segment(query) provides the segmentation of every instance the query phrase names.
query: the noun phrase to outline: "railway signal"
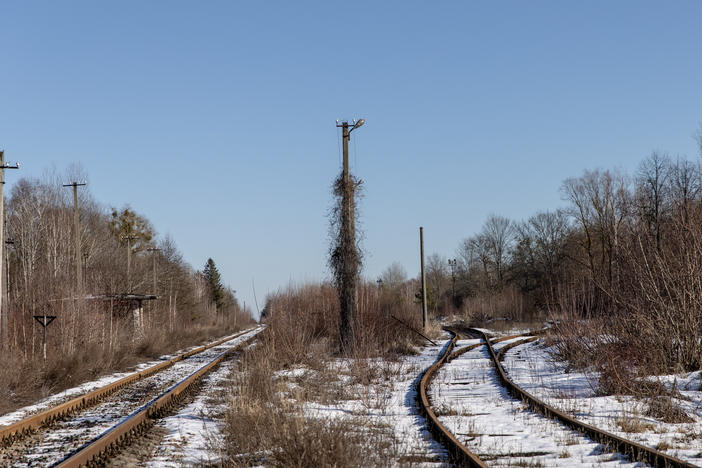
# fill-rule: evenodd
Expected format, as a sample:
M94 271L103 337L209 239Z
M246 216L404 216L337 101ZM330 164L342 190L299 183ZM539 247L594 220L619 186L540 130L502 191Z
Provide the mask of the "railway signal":
M46 329L56 318L56 316L49 316L45 314L43 315L35 315L33 316L36 321L42 325L43 329L43 357L44 363L46 363L47 355L47 333Z

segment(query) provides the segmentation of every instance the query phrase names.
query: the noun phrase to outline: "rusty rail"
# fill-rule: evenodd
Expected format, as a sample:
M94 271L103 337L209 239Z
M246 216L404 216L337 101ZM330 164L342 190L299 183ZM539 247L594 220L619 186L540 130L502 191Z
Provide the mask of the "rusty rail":
M648 463L655 467L675 467L694 468L694 465L654 449L618 436L577 420L569 415L547 404L524 390L518 385L512 381L505 371L501 363L506 351L516 346L535 340L536 336L509 344L496 353L487 335L479 330L469 329L480 334L487 345L490 356L495 366L498 378L503 386L508 390L511 395L522 400L528 404L531 409L540 413L547 417L558 420L565 425L582 433L612 450L631 457L632 460Z
M115 426L106 431L91 442L80 448L52 466L58 468L74 468L99 464L103 458L113 455L119 446L129 443L132 437L139 435L151 426L157 418L162 417L170 408L191 391L194 385L206 374L218 365L230 354L239 349L257 336L253 335L244 341L222 353L210 362L173 386L144 406L130 415Z
M427 392L428 385L438 369L446 362L451 354L458 336L455 332L447 329L453 336L445 350L433 365L424 372L419 382L418 401L420 410L427 420L429 425L429 429L434 438L442 443L447 450L452 461L461 466L465 466L479 468L485 468L487 467L476 455L471 452L441 423L431 407Z
M48 409L17 422L0 428L0 444L6 445L40 428L77 411L95 404L119 389L134 382L159 372L171 366L180 361L236 338L254 329L247 329L231 337L225 338L179 355L169 360L123 378L105 386Z

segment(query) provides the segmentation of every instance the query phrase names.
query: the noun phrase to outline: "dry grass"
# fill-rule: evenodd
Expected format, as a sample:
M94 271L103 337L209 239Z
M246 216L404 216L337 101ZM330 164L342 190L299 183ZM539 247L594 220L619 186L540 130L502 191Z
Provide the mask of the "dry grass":
M192 345L196 345L233 332L239 328L231 326L207 326L176 330L167 334L157 330L151 330L140 340L134 341L129 333L124 332L111 350L104 346L94 343L79 347L72 354L64 354L50 350L46 366L39 357L33 360L16 355L0 357L0 414L11 411L66 389L117 371L123 371L138 364Z
M343 390L338 394L330 394L328 388L340 388L331 373L325 374L314 371L308 371L291 379L279 377L281 358L262 346L246 353L235 376L229 408L226 414L225 466L250 466L255 463L279 467L288 466L351 467L370 462L376 465L386 465L396 455L393 448L395 444L394 435L385 428L357 418L338 417L334 418L312 417L304 413L304 404L310 401L333 402L335 397L344 398ZM292 392L289 387L290 383L294 383Z
M627 433L641 433L651 431L655 429L655 425L641 418L637 411L632 413L624 413L621 417L617 419L616 423L621 429L623 431Z
M275 466L384 466L396 464L398 442L392 430L363 416L364 409L352 415L335 411L335 417L326 418L304 410L310 402L332 407L338 402L349 399L358 400L368 413L385 414L394 377L415 371L398 359L403 354L413 352L424 341L415 332L393 320L394 315L418 330L419 314L413 313L414 304L397 291L379 288L375 285L360 285L358 299L360 316L356 350L353 355L340 358L338 297L331 286L325 284L291 288L268 299L266 320L268 327L258 347L246 353L234 378L230 404L226 416L225 444L226 466L249 466L255 464ZM433 324L427 333L436 337L440 332L440 327Z
M647 409L645 415L656 419L668 424L690 423L694 421L669 395L659 395L659 396L649 398L647 402Z

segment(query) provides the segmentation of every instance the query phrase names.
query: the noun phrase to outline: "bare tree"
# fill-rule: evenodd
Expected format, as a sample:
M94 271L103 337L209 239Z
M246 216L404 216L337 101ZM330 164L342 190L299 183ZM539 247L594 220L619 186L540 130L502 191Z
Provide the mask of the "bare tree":
M671 201L674 212L678 217L681 223L685 226L689 225L691 205L699 196L701 189L700 174L699 167L687 159L682 158L678 158L672 165L669 180Z
M604 276L607 284L611 286L616 275L615 257L624 225L630 212L630 194L628 190L628 177L617 171L613 172L596 170L586 171L582 177L567 179L562 186L562 191L566 199L572 203L570 212L580 224L585 235L584 247L586 251L591 274L595 280L600 279L600 275ZM595 267L594 258L597 253L600 257L599 268Z
M436 299L433 304L435 312L441 301L442 297L449 287L449 281L448 264L446 258L437 253L433 253L427 258L426 275L429 290L432 290L435 298Z
M500 286L503 284L505 266L512 243L514 239L515 230L512 222L507 218L493 214L489 216L483 227L481 234L491 261L494 266L497 281Z
M654 152L640 164L635 178L637 203L641 217L647 225L655 240L657 250L661 250L661 230L662 222L668 208L667 203L668 181L670 174L670 159L665 155Z
M566 254L566 243L570 230L567 214L563 210L539 212L515 227L517 242L515 248L515 262L518 258L522 264L521 273L524 278L524 289L529 289L529 280L535 282L533 287L537 287L541 276L550 283L555 279L557 266L563 262Z
M392 288L399 286L407 280L407 273L405 269L400 262L393 262L382 272L379 279L381 280L383 285L387 287Z

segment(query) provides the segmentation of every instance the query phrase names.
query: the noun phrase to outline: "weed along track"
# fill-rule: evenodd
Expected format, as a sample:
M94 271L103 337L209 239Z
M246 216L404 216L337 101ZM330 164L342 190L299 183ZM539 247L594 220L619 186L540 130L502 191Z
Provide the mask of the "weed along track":
M501 361L506 350L536 340L536 336L516 335L495 339L476 329L447 330L453 335L438 360L422 376L419 386L419 405L428 422L432 435L445 446L453 462L462 466L639 466L641 462L657 467L694 467L692 464L586 424L552 407L525 391L513 382L502 367ZM459 340L459 334L468 334L473 339Z
M193 350L146 370L127 377L102 388L1 429L3 445L0 449L0 465L5 466L50 466L77 467L97 462L119 450L119 446L129 442L131 438L149 428L153 421L164 414L185 395L193 390L200 378L237 350L253 339L263 328L257 327Z

